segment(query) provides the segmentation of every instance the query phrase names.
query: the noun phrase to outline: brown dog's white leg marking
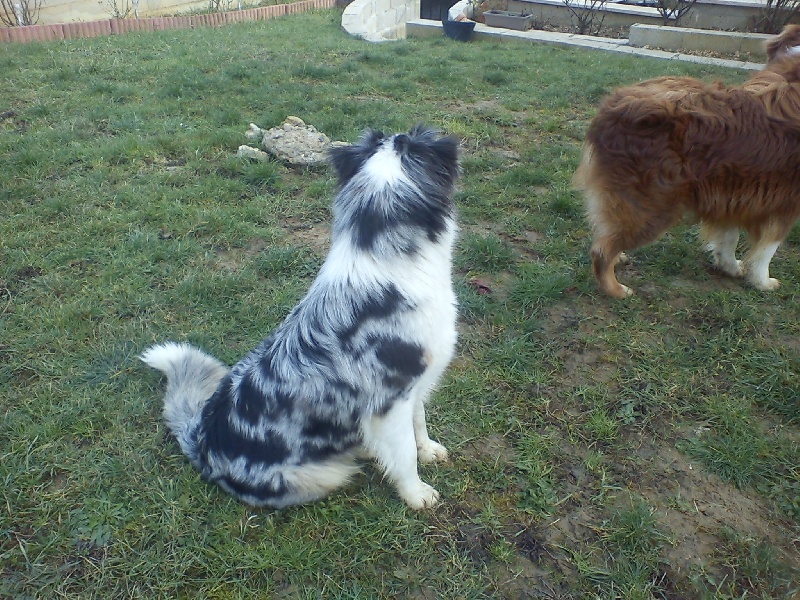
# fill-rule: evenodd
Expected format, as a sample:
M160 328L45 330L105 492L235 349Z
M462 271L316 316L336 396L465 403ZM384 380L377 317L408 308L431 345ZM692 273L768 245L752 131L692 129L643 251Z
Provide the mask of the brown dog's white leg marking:
M716 268L733 277L741 277L743 274L742 262L736 259L735 254L740 234L738 227L726 228L721 228L703 224L703 236L707 242L706 247L711 253L713 263Z
M780 283L777 279L769 277L769 267L771 260L780 244L780 242L775 242L765 243L761 242L756 244L746 256L744 262L746 266L747 275L747 279L755 288L765 291L772 291L779 288Z

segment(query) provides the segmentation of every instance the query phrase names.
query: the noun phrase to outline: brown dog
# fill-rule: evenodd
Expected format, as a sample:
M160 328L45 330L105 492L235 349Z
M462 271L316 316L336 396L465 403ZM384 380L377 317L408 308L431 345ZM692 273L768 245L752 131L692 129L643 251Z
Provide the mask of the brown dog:
M622 299L633 292L617 281L613 268L625 251L641 247L657 239L687 213L693 213L702 225L702 235L717 268L732 276L743 276L759 290L775 290L780 283L769 276L769 264L776 250L800 215L800 25L791 25L767 44L768 65L740 87L681 77L662 77L617 90L604 100L588 130L579 167L574 176L574 186L584 192L588 216L595 234L591 252L593 271L603 293ZM741 262L734 257L741 228L748 233L752 247Z

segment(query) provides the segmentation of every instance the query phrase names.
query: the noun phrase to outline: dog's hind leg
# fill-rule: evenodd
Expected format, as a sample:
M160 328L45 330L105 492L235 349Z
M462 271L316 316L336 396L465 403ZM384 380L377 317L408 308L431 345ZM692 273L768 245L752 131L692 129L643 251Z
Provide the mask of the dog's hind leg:
M409 507L417 510L436 505L440 494L432 487L420 479L417 468L417 444L415 439L414 416L416 402L415 398L405 398L396 402L385 414L368 417L362 424L363 443L371 457L379 463L385 474L395 486L399 494Z
M779 280L769 276L769 267L771 260L780 244L780 242L766 242L759 240L743 259L746 266L746 276L748 281L756 288L764 291L772 291L778 289L780 285Z
M278 477L285 485L286 491L283 495L270 498L268 505L280 508L292 505L304 504L324 498L332 492L346 483L359 469L355 462L357 456L355 450L331 457L325 461L287 466L281 469Z
M702 226L701 235L706 244L706 248L712 255L713 264L716 268L733 277L741 277L743 273L742 262L736 259L735 254L740 234L738 226L730 227L725 227L704 222Z
M632 295L633 291L628 287L619 283L616 277L614 269L620 258L624 256L627 262L627 257L618 246L614 244L613 240L604 240L595 240L591 250L591 255L593 272L601 291L615 298L622 299Z
M769 265L780 244L792 227L793 222L772 222L748 227L747 230L752 244L751 248L742 260L746 278L755 288L764 291L772 291L779 288L780 281L769 276Z
M618 282L614 270L617 263L622 260L627 263L627 257L623 251L628 249L622 243L621 230L623 226L612 212L612 207L620 204L619 199L610 196L594 186L593 181L583 181L587 213L594 232L594 241L591 251L592 269L601 291L615 298L622 299L632 295L632 290Z
M601 187L595 188L591 187L585 190L588 216L594 230L594 239L591 254L593 272L601 291L615 298L622 299L632 295L633 291L618 282L614 270L619 261L627 262L625 251L644 246L656 240L670 227L680 220L682 209L680 204L672 200L657 196L645 197L629 190L617 191Z

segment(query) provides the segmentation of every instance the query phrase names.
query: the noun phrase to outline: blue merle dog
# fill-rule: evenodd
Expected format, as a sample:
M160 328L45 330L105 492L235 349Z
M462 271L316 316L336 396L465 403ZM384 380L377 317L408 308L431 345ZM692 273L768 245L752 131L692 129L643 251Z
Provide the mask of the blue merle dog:
M168 376L163 417L186 455L203 476L248 504L281 507L321 499L358 472L358 459L365 455L375 460L406 503L415 510L435 505L440 494L420 479L416 464L447 460L447 449L428 437L424 404L455 352L457 307L451 281L451 260L456 231L452 194L458 171L458 142L419 125L406 134L388 135L369 130L355 145L333 149L330 159L339 176L340 190L333 203L332 243L329 254L306 296L269 337L231 369L189 344L165 343L146 349L140 359Z

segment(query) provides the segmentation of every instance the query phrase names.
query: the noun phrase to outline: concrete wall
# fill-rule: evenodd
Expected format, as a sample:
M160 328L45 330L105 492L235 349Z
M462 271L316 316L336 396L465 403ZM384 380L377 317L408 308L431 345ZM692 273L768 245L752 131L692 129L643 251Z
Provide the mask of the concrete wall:
M536 23L559 27L572 27L572 17L563 0L508 0L508 10L510 11L533 15ZM614 27L629 27L636 23L660 24L662 20L655 8L631 5L608 4L601 10L596 10L598 21L602 17L604 25ZM581 11L582 1L578 0L569 2L576 10Z
M714 0L698 0L691 10L683 16L679 24L683 27L724 30L745 30L753 26L763 8L764 2L740 0L729 2ZM508 10L533 15L538 22L566 28L571 25L571 19L564 0L508 0ZM661 25L663 20L655 8L640 6L607 3L602 9L595 9L599 19L602 14L604 25L629 27L636 23ZM570 0L571 7L581 11L585 0Z
M345 8L341 22L343 29L351 35L370 41L376 42L400 39L406 38L406 21L418 18L420 10L420 0L355 0Z
M678 27L667 27L638 24L631 27L629 31L629 42L632 47L647 47L678 51L711 51L728 54L745 53L764 58L766 54L765 48L766 42L775 36L764 34L728 32Z

